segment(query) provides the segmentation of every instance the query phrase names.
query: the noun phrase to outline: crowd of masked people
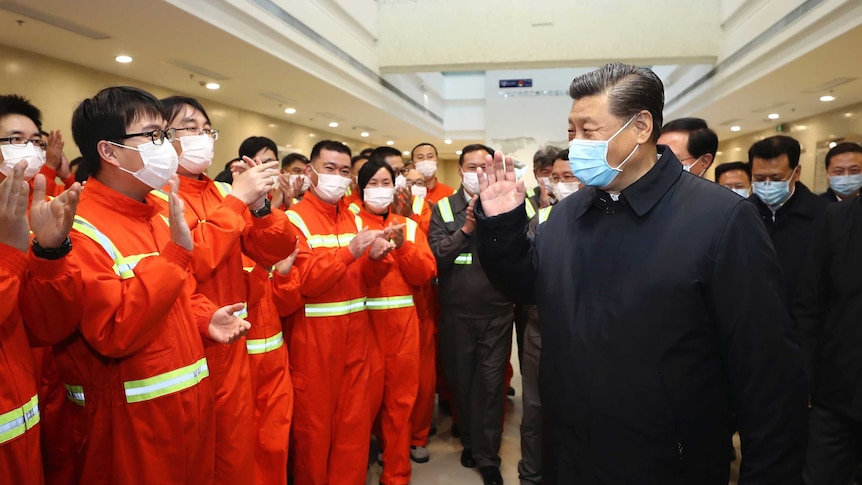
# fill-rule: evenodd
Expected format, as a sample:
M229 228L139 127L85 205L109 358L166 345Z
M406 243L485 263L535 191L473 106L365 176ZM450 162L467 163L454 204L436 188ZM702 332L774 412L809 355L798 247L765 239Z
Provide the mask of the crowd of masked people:
M543 431L558 424L544 422L538 379L542 343L536 305L516 303L488 278L477 257L476 208L483 172L495 151L485 145L465 145L458 160L461 184L457 191L437 180L437 150L430 142L415 146L406 162L397 148L381 147L353 155L347 145L329 140L318 142L307 157L296 152L279 160L277 144L265 137L248 137L218 176L207 177L219 136L201 102L177 95L160 100L134 87L110 87L79 103L72 116L72 137L82 157L67 161L61 132L43 130L39 109L21 95L0 95L0 286L3 290L0 339L0 474L5 484L165 484L365 484L372 436L383 468L380 484L409 484L412 462L429 462L436 393L453 418L453 435L462 442L461 466L477 469L484 484L499 484L504 402L510 388L513 330L523 379L520 483L542 484L542 461L549 445ZM856 211L826 212L831 203L855 204L862 184L862 146L839 142L825 157L830 189L816 196L800 180L800 144L780 134L752 144L747 160L715 166L715 182L754 204L780 261L789 309L794 311L812 387L809 459L855 465L862 394L856 384L862 365L858 352L862 276L849 277L842 267L860 267L860 228L846 229ZM553 207L585 186L574 174L568 151L546 146L534 155L533 168L538 185L526 194L527 233L533 235ZM658 150L671 150L685 171L702 178L714 162L719 139L703 120L686 117L663 125ZM837 312L834 328L824 329L817 318L823 313Z

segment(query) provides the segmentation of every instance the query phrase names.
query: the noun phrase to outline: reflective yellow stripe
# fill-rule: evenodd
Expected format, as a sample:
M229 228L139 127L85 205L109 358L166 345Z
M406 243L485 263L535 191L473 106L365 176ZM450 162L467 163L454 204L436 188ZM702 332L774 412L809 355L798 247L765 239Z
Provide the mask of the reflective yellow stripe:
M169 194L166 192L162 190L158 189L155 189L150 192L150 195L154 195L153 196L162 200L165 202L169 202Z
M300 230L306 238L310 238L311 233L299 214L292 210L287 210L286 214L290 222Z
M40 421L40 417L37 394L20 407L0 415L0 445L18 437L34 427Z
M545 222L549 217L551 210L553 206L548 206L548 207L540 209L539 212L539 216L538 220L539 224L541 224Z
M65 384L67 398L74 403L80 406L85 406L85 396L84 391L82 386L76 386Z
M201 359L190 365L146 379L125 382L124 385L127 402L132 403L150 400L180 391L196 385L209 375L206 358Z
M356 299L347 301L327 303L306 303L305 308L305 317L318 317L341 316L365 310L366 297Z
M526 197L534 197L537 193L538 188L536 187L529 189L526 194Z
M444 223L451 223L455 221L450 202L448 198L444 198L439 201L438 206Z
M351 202L353 203L349 204L348 208L354 215L358 215L361 209L359 205L355 202Z
M418 223L417 223L411 219L406 219L406 240L410 242L416 242L416 236L418 228Z
M421 214L425 206L425 197L419 196L413 196L412 212L416 214Z
M235 316L241 319L247 319L248 317L248 306L246 302L243 302L243 307L241 310L234 312L234 316Z
M140 254L124 257L119 251L111 240L91 223L80 216L76 216L73 224L73 228L100 245L114 262L112 267L113 271L123 279L131 278L135 276L134 269L141 260L147 257L158 255L158 252Z
M536 215L536 211L534 207L533 206L531 201L527 199L526 201L525 199L525 207L526 213L528 218L531 219Z
M231 193L232 189L232 185L228 183L224 182L215 181L214 184L222 197L223 198L227 197Z
M385 310L414 307L413 295L407 295L405 296L382 297L374 298L368 298L366 304L367 310Z
M471 265L472 263L472 253L461 253L455 260L455 264L464 265Z
M284 341L282 332L279 332L274 336L262 339L257 339L247 340L246 342L248 354L252 355L261 354L276 350L283 346Z

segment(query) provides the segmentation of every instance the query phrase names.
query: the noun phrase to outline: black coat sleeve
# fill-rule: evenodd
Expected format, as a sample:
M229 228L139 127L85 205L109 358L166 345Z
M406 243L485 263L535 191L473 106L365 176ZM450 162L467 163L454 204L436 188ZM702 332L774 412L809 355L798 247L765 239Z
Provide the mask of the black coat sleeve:
M805 454L807 426L807 385L802 368L801 349L792 329L780 264L755 207L741 200L730 213L714 255L713 275L706 294L717 328L720 348L728 376L737 415L743 455L740 473L740 485L791 484L801 483L801 472Z
M528 221L524 204L509 212L492 217L486 217L482 211L480 202L474 205L477 223L478 253L482 267L492 284L503 294L517 304L535 304L535 248L533 242L527 236Z

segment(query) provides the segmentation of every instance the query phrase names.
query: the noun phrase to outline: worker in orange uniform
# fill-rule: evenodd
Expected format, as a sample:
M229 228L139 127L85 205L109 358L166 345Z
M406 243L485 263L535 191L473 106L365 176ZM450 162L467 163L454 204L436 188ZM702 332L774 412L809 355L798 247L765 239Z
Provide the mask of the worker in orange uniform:
M179 192L185 204L186 220L191 230L194 246L191 267L200 292L219 306L237 302L247 302L247 288L244 282L242 254L247 254L253 260L267 268L289 255L294 250L295 240L292 229L282 211L270 209L266 193L276 186L278 164L273 143L264 150L258 148L265 143L245 143L239 150L250 168L234 176L233 185L212 181L203 172L211 165L218 131L213 129L204 107L194 98L174 96L162 100L169 126L177 134L173 145L178 154ZM251 483L255 469L255 449L260 444L253 425L255 412L248 353L245 338L227 346L205 340L204 345L215 396L216 432L215 484ZM260 337L263 338L275 338L276 334Z
M367 285L377 285L393 263L388 253L394 248L386 231L358 229L356 219L342 199L351 179L349 148L340 142L325 140L314 145L306 172L312 187L301 201L286 213L299 232L299 253L295 265L300 281L299 289L306 301L304 311L299 312L293 325L289 347L295 402L291 446L295 454L294 483L305 485L343 484L358 485L365 483L371 425L368 389L368 361L369 331L365 305Z
M286 485L287 479L288 445L290 426L293 410L293 390L288 367L289 358L282 330L281 321L273 297L272 279L269 271L244 254L243 261L248 288L248 319L252 326L247 335L246 345L249 356L252 389L254 398L254 430L256 434L254 457L255 464L254 483L262 485ZM298 249L289 257L295 260Z
M450 196L454 194L455 190L451 187L439 181L436 176L438 161L438 155L436 147L430 143L421 143L414 147L411 153L411 158L415 167L425 178L425 186L427 190L426 198L432 205L437 203L442 199Z
M192 293L197 285L188 272L192 256L192 238L184 218L175 172L178 161L159 100L148 93L134 87L110 87L83 101L73 112L72 135L84 158L84 165L91 175L80 201L71 237L75 250L69 254L70 262L81 270L81 319L77 333L55 349L59 370L65 378L75 378L77 382L66 382L73 397L87 410L86 442L80 483L95 484L202 484L213 482L214 433L213 394L201 338L227 343L238 340L250 325L235 314L243 308L241 301L220 308L201 295ZM171 182L170 216L162 216L150 191ZM46 301L52 301L52 294L45 294Z
M80 298L80 273L66 263L66 256L71 249L68 236L81 187L74 185L69 193L50 202L44 201L45 179L38 175L36 179L36 196L42 198L27 222L29 186L24 179L27 161L18 161L9 172L5 170L0 182L0 290L5 297L0 304L0 356L0 374L3 378L0 388L0 469L8 483L35 485L44 484L40 430L41 418L35 368L28 341L42 344L37 335L25 329L22 318L48 317L57 327L68 328L81 314L73 310L65 314L57 309ZM33 297L44 288L55 290L52 294L60 298L61 306L45 305L44 301ZM0 116L0 131L7 127ZM31 252L30 226L34 236ZM7 161L0 156L0 163Z
M382 433L384 467L380 482L384 485L407 485L411 477L410 453L411 429L410 420L419 385L419 332L420 322L413 302L414 288L427 284L436 274L436 263L425 236L415 221L389 212L395 191L395 173L389 165L372 153L370 159L359 172L357 181L363 201L363 207L359 214L364 227L380 230L391 229L395 246L393 268L379 284L369 287L366 305L372 330L383 357L384 389L381 407L379 411Z

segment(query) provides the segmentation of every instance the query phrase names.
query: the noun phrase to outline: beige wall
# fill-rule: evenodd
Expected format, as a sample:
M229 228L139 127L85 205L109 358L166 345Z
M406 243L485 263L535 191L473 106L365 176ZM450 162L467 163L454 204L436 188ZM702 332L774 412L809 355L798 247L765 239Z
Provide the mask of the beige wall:
M92 96L102 88L114 85L130 85L142 88L161 98L179 93L160 87L136 81L9 47L0 45L0 94L19 94L29 98L43 113L43 128L47 130L61 129L66 143L64 151L69 159L80 155L71 135L71 114L81 100ZM220 129L220 137L216 144L214 164L210 171L211 176L219 172L227 161L235 157L240 143L246 137L255 135L270 137L281 147L289 147L289 151L298 151L308 155L315 142L327 134L315 129L317 136L313 138L308 135L313 131L303 126L223 104L201 97L199 93L180 93L197 97L207 110L214 128ZM347 142L354 153L369 145L360 141L332 134L332 138Z
M766 137L782 134L794 137L799 141L802 147L800 162L802 169L801 181L816 192L825 191L829 184L826 182L824 161L829 142L843 139L857 142L862 141L862 102L807 118L784 124L784 132L776 132L774 127L732 139L720 141L719 154L716 158L717 163L722 163L740 160L747 161L748 150L752 144ZM706 178L714 181L714 173L712 168Z

